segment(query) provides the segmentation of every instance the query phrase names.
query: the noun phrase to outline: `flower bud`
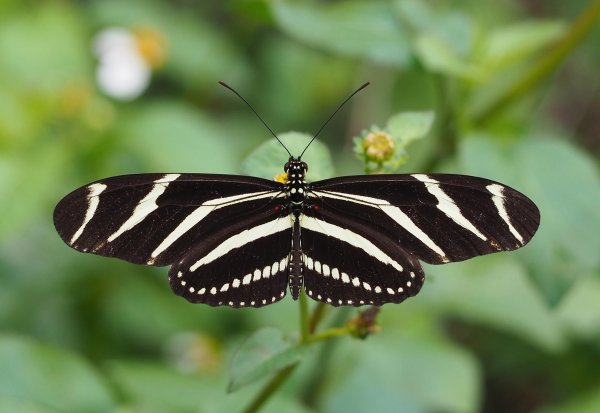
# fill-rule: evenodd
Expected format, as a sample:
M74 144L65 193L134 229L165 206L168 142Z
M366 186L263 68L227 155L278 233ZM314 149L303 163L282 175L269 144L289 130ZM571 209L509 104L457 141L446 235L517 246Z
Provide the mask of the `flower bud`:
M367 159L373 161L380 163L390 159L394 155L395 143L390 134L381 130L369 132L363 140L363 150Z

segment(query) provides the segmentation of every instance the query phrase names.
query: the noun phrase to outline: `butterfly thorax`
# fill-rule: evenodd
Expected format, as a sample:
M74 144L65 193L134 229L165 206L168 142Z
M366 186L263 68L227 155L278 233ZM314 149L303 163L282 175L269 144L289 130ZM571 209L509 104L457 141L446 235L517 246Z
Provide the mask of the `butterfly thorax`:
M303 211L305 201L306 189L305 175L308 168L306 163L298 159L290 158L290 160L285 164L284 169L287 175L287 181L285 185L285 192L288 203L289 212L294 214L297 218Z
M287 177L285 189L287 203L286 207L288 213L294 216L291 251L289 258L288 268L289 286L290 292L293 298L297 299L302 288L303 283L302 258L303 254L302 250L301 241L300 216L305 209L306 189L305 175L308 169L307 164L299 159L290 158L284 167Z

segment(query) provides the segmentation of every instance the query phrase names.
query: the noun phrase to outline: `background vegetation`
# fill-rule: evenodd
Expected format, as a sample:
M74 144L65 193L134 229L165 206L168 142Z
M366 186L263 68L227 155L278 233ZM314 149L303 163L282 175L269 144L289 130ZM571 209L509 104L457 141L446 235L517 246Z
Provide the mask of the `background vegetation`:
M61 242L52 225L52 209L59 199L74 188L103 177L136 172L239 172L244 158L269 136L244 105L216 83L222 79L238 88L277 131L313 132L345 96L368 79L373 83L334 119L321 138L331 151L336 174L361 173L364 167L352 154L352 137L402 111L433 111L436 119L430 135L407 148L410 159L401 171L447 171L477 175L504 182L529 195L540 206L542 221L538 234L526 248L515 253L482 257L464 263L426 268L427 281L420 294L401 305L385 305L378 319L382 331L362 342L346 336L315 345L296 355L302 363L264 408L268 412L516 412L575 413L600 411L600 186L598 167L600 126L598 1L358 1L162 1L136 0L38 1L1 0L0 12L0 412L212 412L240 410L253 399L268 378L257 379L234 393L226 394L229 379L242 369L234 355L241 342L261 327L260 336L275 344L287 341L279 331L298 335L298 304L289 299L261 309L229 309L190 304L170 293L165 270L131 265L124 262L76 253ZM140 97L115 98L99 87L95 72L100 64L91 40L107 27L120 27L135 35L151 74ZM356 310L328 309L322 325L341 326Z

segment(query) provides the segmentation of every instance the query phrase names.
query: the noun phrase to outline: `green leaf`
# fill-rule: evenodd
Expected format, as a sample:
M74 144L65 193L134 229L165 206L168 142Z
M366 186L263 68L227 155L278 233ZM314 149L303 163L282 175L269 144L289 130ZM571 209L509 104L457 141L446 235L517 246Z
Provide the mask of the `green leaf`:
M312 46L345 55L367 59L379 63L398 66L406 66L409 56L409 46L405 35L394 17L392 8L388 3L378 2L365 2L351 1L322 5L312 2L272 1L271 7L276 22L282 30L291 36Z
M273 138L263 143L250 154L243 162L241 168L242 173L248 175L262 177L268 179L272 179L277 175L283 173L283 164L288 160L289 156L281 144ZM306 151L302 159L310 166L306 176L308 181L315 181L331 177L334 173L334 169L329 151L325 145L316 139ZM288 132L277 135L294 156L300 155L303 150L312 138L310 135L294 132Z
M483 78L483 73L480 67L472 64L465 58L456 53L447 42L433 35L428 34L424 34L417 37L414 46L416 52L424 66L433 72L457 77L469 80L476 80Z
M0 78L5 77L18 84L30 93L39 93L44 90L60 88L75 81L87 80L91 71L91 55L82 16L77 13L77 9L66 4L52 2L24 9L19 13L1 15L0 32Z
M536 411L536 413L596 413L600 411L600 387L597 387L592 390L576 396L564 404L554 407L546 408Z
M576 337L588 340L596 340L600 335L600 277L585 277L577 280L561 302L557 309L557 317L565 330L570 332Z
M335 348L339 358L331 364L337 366L338 377L325 395L324 411L335 413L348 412L367 412L392 413L400 411L408 413L435 412L463 412L468 413L477 411L480 377L480 373L476 360L469 354L455 345L440 338L404 334L400 335L381 335L377 340L369 341L368 351L364 351L364 343L351 342L356 351L350 354L342 348Z
M145 413L161 413L165 412L174 413L211 412L219 413L240 412L245 408L255 395L255 389L248 388L229 395L225 391L225 381L219 373L211 375L185 374L171 367L157 363L145 363L126 361L112 361L107 366L107 372L122 395L134 412ZM301 406L298 401L284 394L276 393L264 408L265 413L287 412L300 413L310 412Z
M452 6L446 7L441 3L437 3L434 7L432 2L426 2L419 0L396 0L394 3L395 9L401 19L407 22L410 27L418 34L429 34L439 39L451 39L451 43L446 43L449 48L458 56L462 59L467 57L471 54L477 31L473 22L473 17L468 15L464 11Z
M144 407L141 411L145 411L150 407L152 412L197 412L199 408L210 405L216 398L219 402L223 401L223 385L221 381L190 374L184 374L172 368L156 363L123 362L117 361L107 364L107 372L123 396L131 403Z
M486 66L487 70L496 71L526 58L538 51L560 37L564 32L566 28L565 22L537 20L519 22L503 28L492 30L480 47L481 55L475 59L481 64Z
M167 101L161 101L144 105L140 104L135 111L128 113L118 133L123 136L122 140L126 148L123 152L134 154L147 161L153 170L186 172L236 173L239 161L233 149L236 143L235 138L228 133L228 129L219 126L201 112L185 104ZM139 165L134 167L139 173Z
M3 334L0 338L0 365L2 369L0 376L0 398L5 405L23 405L24 411L89 412L107 412L114 408L113 398L108 389L96 371L87 363L76 355L23 338Z
M442 74L472 80L479 78L482 74L480 68L470 62L476 31L470 18L466 14L452 9L448 10L440 8L435 9L426 2L411 0L398 0L394 3L397 14L414 29L413 47L416 54L423 65L431 71Z
M434 112L428 111L423 112L402 112L390 117L387 123L387 128L392 136L397 139L398 139L402 146L406 146L414 140L424 137L430 130L433 124L435 117Z
M550 302L557 302L575 279L596 272L600 266L600 238L598 232L600 217L597 210L600 203L600 175L594 161L581 151L568 142L548 139L521 141L508 148L503 148L490 137L474 136L462 141L459 147L459 161L465 173L490 178L507 184L524 193L536 203L541 213L541 222L539 230L527 247L517 253L528 263L537 282Z
M30 401L22 400L17 400L8 397L0 396L0 412L21 413L59 413L60 411L48 406L42 406Z
M562 331L537 288L528 278L523 266L511 256L505 254L483 257L445 266L427 267L426 271L431 281L421 293L422 298L431 306L436 307L441 314L451 314L466 320L512 333L548 352L557 352L564 348L565 343Z
M397 12L417 31L414 43L415 52L426 67L435 72L456 77L470 81L483 82L495 75L500 71L513 64L518 63L529 57L558 38L564 31L566 27L564 23L556 21L542 20L517 22L509 26L496 29L477 30L469 17L459 11L439 9L435 11L425 3L412 0L399 0L395 3Z
M296 340L291 339L279 330L272 328L263 328L252 335L242 344L236 353L232 361L228 391L233 392L245 386L277 372L284 368L300 361L308 351L308 347L303 345L298 345Z
M94 271L101 272L101 276L96 276L97 280L106 290L103 294L102 304L95 310L97 319L103 323L101 329L108 335L119 338L129 346L139 345L148 348L159 348L164 345L165 337L171 337L182 331L192 330L200 323L205 331L210 332L223 320L223 315L205 311L190 311L189 303L174 296L166 281L165 268L133 270L126 264L122 266L121 263L90 263L92 270L79 270L81 289L89 288L87 279L93 277ZM122 277L114 277L119 271L127 275ZM135 292L137 300L131 300L131 292ZM206 357L210 358L208 350ZM138 305L142 301L144 305Z
M45 220L48 213L49 206L57 200L56 189L56 183L64 170L65 164L65 153L62 147L51 142L41 142L27 154L16 153L23 156L15 157L13 152L11 159L0 153L0 201L0 209L4 212L0 217L0 240L13 234L41 217ZM15 198L21 200L21 202L15 202Z

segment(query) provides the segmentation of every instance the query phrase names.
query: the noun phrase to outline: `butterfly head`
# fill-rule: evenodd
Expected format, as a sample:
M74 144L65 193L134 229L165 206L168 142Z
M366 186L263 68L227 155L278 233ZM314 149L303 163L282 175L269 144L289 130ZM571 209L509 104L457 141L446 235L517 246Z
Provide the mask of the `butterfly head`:
M302 161L298 158L289 157L291 158L288 161L284 166L284 172L290 176L291 174L304 176L308 170L308 166L306 162Z
M296 216L300 213L304 204L306 187L305 177L308 167L306 163L297 158L290 157L287 163L284 165L284 169L287 176L287 180L285 187L286 196L290 203L292 211Z

